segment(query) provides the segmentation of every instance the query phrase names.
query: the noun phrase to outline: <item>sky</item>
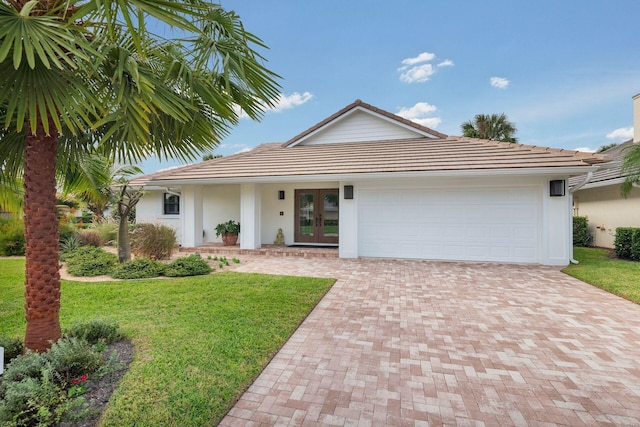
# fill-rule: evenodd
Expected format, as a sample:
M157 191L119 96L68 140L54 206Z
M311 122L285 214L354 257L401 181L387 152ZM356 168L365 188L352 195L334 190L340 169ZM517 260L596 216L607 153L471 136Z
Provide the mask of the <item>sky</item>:
M357 99L449 135L461 135L460 125L478 114L505 113L517 129L516 136L521 144L592 151L601 146L630 139L633 131L633 98L640 90L640 0L487 0L483 1L457 0L334 0L312 1L290 0L219 0L225 9L235 11L241 18L246 30L258 36L270 49L259 51L268 60L267 67L281 76L281 94L276 108L267 111L260 123L243 118L213 153L227 155L251 149L264 142L284 142L331 115ZM182 163L150 158L140 165L146 174Z

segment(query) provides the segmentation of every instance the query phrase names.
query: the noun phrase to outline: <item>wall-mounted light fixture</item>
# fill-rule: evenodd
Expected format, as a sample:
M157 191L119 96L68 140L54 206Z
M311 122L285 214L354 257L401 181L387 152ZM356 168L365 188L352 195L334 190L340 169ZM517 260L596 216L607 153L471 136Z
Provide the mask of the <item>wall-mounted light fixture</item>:
M344 188L344 199L352 199L354 198L353 185L345 185Z
M278 199L280 200L284 200L285 198L285 191L283 190L279 190L278 193Z
M561 196L565 196L565 180L551 180L550 183L550 196L555 197Z

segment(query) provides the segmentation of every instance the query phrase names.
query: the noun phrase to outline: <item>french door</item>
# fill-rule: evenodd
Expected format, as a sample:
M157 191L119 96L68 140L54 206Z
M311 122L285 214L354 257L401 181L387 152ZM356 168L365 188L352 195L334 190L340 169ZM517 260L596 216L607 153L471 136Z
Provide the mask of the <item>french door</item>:
M311 189L309 190L295 190L295 241L302 243L317 243L338 244L339 208L339 189Z

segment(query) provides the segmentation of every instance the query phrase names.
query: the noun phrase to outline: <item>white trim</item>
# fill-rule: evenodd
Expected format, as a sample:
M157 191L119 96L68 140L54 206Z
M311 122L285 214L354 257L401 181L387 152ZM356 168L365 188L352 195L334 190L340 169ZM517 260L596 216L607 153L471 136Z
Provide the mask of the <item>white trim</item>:
M442 177L482 177L504 175L510 176L543 175L580 175L598 170L599 166L594 166L571 167L527 168L492 169L482 170L460 170L405 172L388 172L366 173L302 175L280 176L239 177L233 178L212 178L153 181L148 181L157 185L180 185L211 184L266 183L290 182L303 181L307 182L318 181L344 181L370 179L409 178Z
M621 176L621 178L612 179L594 182L591 182L583 186L578 190L585 190L594 188L598 188L612 185L616 185L621 184L625 182L625 178Z

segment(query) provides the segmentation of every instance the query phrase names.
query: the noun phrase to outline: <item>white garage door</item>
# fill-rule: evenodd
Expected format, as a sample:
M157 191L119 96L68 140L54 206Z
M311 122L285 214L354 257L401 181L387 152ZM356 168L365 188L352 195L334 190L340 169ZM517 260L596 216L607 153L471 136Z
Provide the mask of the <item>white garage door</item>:
M425 189L363 190L358 193L359 229L359 255L365 257L415 258L424 259L539 263L539 218L540 212L538 190L531 188L514 189Z

